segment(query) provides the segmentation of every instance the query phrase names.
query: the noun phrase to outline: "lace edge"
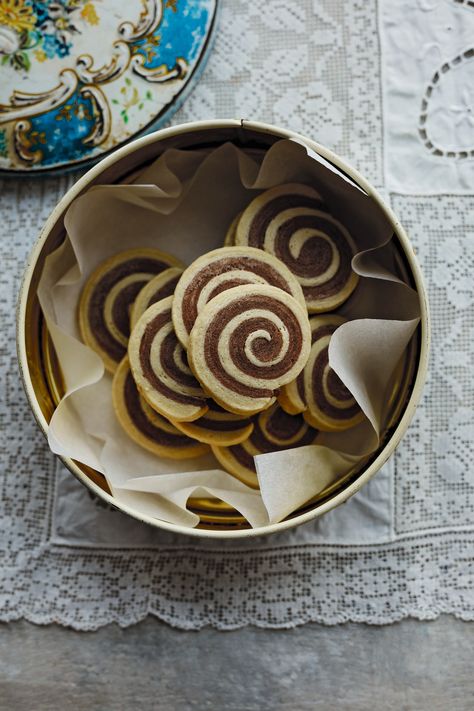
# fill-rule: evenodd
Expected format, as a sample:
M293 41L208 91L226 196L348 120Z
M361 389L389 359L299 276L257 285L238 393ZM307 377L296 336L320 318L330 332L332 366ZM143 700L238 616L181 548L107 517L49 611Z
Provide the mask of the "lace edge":
M153 617L175 629L194 631L209 627L223 631L237 630L249 626L264 629L290 629L310 623L332 626L349 623L359 623L377 626L393 624L405 619L413 619L421 621L432 621L447 613L464 622L474 621L474 610L447 604L441 604L428 609L421 605L401 610L391 614L375 615L340 613L324 617L310 614L280 623L274 621L270 622L249 617L238 622L228 622L211 618L197 622L183 619L157 611L149 610L139 614L120 615L110 614L101 616L100 619L80 621L69 619L67 614L59 614L58 611L37 613L30 610L22 610L5 613L0 610L0 622L5 623L24 620L37 625L55 624L78 631L96 631L110 624L117 624L122 630L143 621L148 617Z

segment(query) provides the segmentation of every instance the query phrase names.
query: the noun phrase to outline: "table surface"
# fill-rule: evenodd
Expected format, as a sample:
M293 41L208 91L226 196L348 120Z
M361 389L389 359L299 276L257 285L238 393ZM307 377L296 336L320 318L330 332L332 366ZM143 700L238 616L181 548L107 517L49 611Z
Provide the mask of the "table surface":
M180 632L152 618L124 630L113 624L94 633L81 633L55 626L41 627L22 622L0 625L0 711L54 711L72 708L79 711L154 710L303 711L318 709L361 710L471 711L474 707L474 626L448 616L432 622L405 621L390 626L344 625L329 627L312 624L289 630L244 629L225 633L208 628L198 632ZM378 44L376 3L303 2L301 12L288 13L283 2L278 13L271 7L266 13L254 3L226 2L218 42L202 84L176 117L180 121L211 116L249 115L302 130L345 156L380 186L383 181L381 134L382 97L378 87L383 85L376 48ZM386 150L392 190L401 184L412 194L397 197L403 220L412 221L414 235L422 245L422 234L417 235L414 214L422 214L443 251L445 238L437 226L447 219L462 227L468 198L436 195L417 204L421 167L433 158L421 142L410 159L400 160L397 143L406 137L399 123L400 104ZM384 3L394 33L400 35L398 15L405 12L405 27L420 15L427 28L425 40L430 42L428 15L421 3L412 3L408 13L396 3ZM394 57L409 56L398 51L401 43L392 41L392 72L404 92L392 92L390 101L412 101L402 61L396 69ZM458 3L430 3L437 11L430 16L464 13L457 26L469 33L469 9ZM446 33L442 52L447 56L457 56L450 48L458 33ZM305 64L305 32L316 41ZM438 173L423 183L434 191ZM447 296L436 287L436 304ZM287 17L295 29L289 32L284 28ZM445 171L452 169L449 160L442 160ZM462 298L453 286L451 299ZM453 308L443 314L463 315ZM433 433L442 431L433 419ZM413 90L422 90L414 77ZM440 476L437 487L445 486ZM324 110L332 120L324 120Z
M56 626L38 627L25 622L0 625L0 711L50 711L73 708L78 711L113 711L125 709L187 711L224 708L228 711L302 711L318 709L393 710L467 711L473 709L474 681L472 666L474 643L474 626L444 615L432 623L408 620L389 626L380 627L352 624L328 627L312 624L289 630L263 630L250 627L226 633L207 628L198 632L179 632L152 618L125 630L113 624L94 633L76 632Z

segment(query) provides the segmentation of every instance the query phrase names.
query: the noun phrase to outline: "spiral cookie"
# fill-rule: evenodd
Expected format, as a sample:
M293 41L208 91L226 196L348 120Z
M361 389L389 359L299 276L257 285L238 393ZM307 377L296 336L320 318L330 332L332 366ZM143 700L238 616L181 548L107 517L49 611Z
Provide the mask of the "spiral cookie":
M313 189L303 185L289 184L270 189L253 200L243 213L237 226L235 244L258 247L278 257L297 278L302 287L308 310L313 314L335 309L351 295L359 279L350 265L355 252L355 245L347 229L329 214L319 194Z
M275 390L295 379L306 363L310 350L311 334L307 313L297 301L282 289L262 284L249 284L230 289L212 298L199 314L190 335L188 355L191 367L205 390L225 409L237 414L249 416L268 407L275 400Z
M236 227L235 234L236 244L248 245L257 248L264 249L264 244L266 231L272 220L285 210L295 208L308 208L316 210L325 210L325 204L320 194L312 187L297 183L289 183L274 187L262 193L253 200L242 213Z
M231 246L235 245L236 228L239 221L242 213L238 213L229 226L226 234L224 240L224 246Z
M176 266L171 268L166 269L148 282L141 290L137 296L131 310L130 321L130 326L132 330L140 317L149 306L165 298L173 295L177 283L184 270Z
M301 416L292 416L286 413L276 402L273 406L255 418L255 427L249 438L240 444L230 447L212 446L212 450L218 460L224 468L249 486L258 487L258 481L253 457L260 454L284 450L315 443L318 432L308 425Z
M149 451L160 456L176 459L182 459L200 456L208 451L207 446L188 437L175 428L170 422L152 409L140 395L131 373L128 359L126 356L119 365L114 376L112 387L112 393L114 409L118 420L123 429L135 442Z
M189 421L199 418L207 411L206 396L191 372L188 365L185 351L176 338L171 319L171 305L174 297L169 297L150 306L139 319L131 334L128 351L131 370L139 391L151 407L169 419L180 421Z
M202 417L192 422L175 422L176 426L179 430L201 442L222 446L227 446L237 444L248 438L252 431L254 426L251 420L224 410L211 400L208 400L209 409Z
M300 286L288 269L275 257L260 250L246 247L224 247L212 251L200 257L186 269L176 287L172 310L173 322L177 336L183 345L187 347L191 330L199 313L212 298L228 289L249 284L267 284L281 289L291 295L304 306L304 297Z
M364 416L359 406L351 394L333 370L329 367L328 349L330 340L333 333L339 326L346 322L344 318L334 315L314 317L310 320L312 332L312 344L310 356L304 369L296 380L282 388L279 395L279 401L283 408L291 413L303 412L307 422L318 429L325 431L341 431L349 428L360 422Z
M83 289L79 305L79 325L83 342L101 356L108 371L113 372L126 353L130 329L130 309L138 293L149 280L170 267L180 266L179 260L156 249L138 248L122 252L106 260L90 276Z

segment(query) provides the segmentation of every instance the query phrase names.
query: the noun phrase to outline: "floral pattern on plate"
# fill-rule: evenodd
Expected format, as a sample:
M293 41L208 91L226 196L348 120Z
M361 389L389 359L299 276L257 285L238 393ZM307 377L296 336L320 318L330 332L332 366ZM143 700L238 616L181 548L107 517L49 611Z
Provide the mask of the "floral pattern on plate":
M0 0L0 169L16 172L66 167L93 159L143 132L164 122L181 101L184 89L196 81L206 55L215 21L218 0Z

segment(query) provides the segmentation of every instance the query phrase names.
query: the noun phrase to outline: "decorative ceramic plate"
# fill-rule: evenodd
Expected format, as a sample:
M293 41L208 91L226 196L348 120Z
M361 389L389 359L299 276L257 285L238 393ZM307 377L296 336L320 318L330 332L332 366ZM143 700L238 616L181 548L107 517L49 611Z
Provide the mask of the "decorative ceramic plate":
M0 170L15 173L79 167L148 130L159 127L179 106L202 70L216 22L217 0L0 0Z

